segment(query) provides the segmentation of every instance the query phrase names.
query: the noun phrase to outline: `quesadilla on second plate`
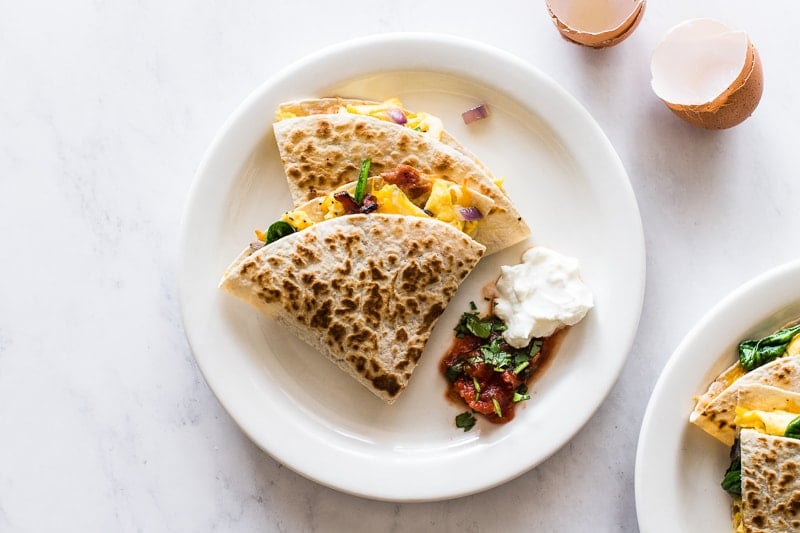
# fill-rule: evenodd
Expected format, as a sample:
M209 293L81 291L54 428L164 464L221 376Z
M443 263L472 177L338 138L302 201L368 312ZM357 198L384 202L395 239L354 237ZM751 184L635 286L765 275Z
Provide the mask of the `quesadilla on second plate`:
M698 398L694 409L690 416L690 421L728 446L732 445L736 436L735 411L741 388L756 385L766 385L792 391L800 391L800 330L800 326L793 324L765 337L741 342L739 346L739 360L716 378L705 393Z
M733 529L736 533L800 531L800 434L800 396L797 392L759 384L747 384L739 387L739 399L736 409L737 440L731 450L732 461L722 481L722 487L732 495L732 513Z
M387 403L394 402L406 386L439 317L460 285L483 255L485 248L453 226L434 219L390 214L371 213L342 216L316 223L298 231L293 231L264 246L260 243L245 250L227 269L220 284L222 289L249 303L275 320L328 358Z
M766 434L750 429L743 429L740 433L741 477L741 530L745 533L767 533L800 531L800 439Z
M494 203L488 213L482 213L484 219L479 232L472 236L487 247L488 255L526 239L530 234L530 230L515 207L483 167L467 155L424 133L399 124L369 116L345 112L332 114L315 114L280 120L273 126L290 191L296 206L357 180L361 161L371 159L373 175L393 171L400 165L407 165L426 175L467 187L491 199Z

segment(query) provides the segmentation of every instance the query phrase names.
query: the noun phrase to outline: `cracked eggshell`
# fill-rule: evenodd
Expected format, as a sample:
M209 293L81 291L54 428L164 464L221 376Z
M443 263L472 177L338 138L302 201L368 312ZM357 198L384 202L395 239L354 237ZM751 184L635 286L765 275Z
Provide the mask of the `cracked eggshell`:
M692 19L672 28L656 47L651 60L652 87L655 93L677 116L696 126L707 129L726 129L741 123L753 113L760 101L763 90L763 72L760 57L755 47L745 32L732 30L720 22L710 19Z
M629 36L638 25L642 18L646 4L645 0L546 0L548 11L556 27L564 38L582 45L595 48L604 48L617 44Z

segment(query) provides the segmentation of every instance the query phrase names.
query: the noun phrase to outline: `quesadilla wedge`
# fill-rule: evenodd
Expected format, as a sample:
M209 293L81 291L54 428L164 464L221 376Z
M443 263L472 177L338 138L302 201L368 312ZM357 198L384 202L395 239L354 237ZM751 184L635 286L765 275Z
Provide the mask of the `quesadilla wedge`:
M354 162L371 158L373 172L377 174L394 171L399 165L409 165L421 173L466 187L491 199L494 203L489 212L482 214L484 219L473 237L486 246L488 255L526 239L530 234L530 230L510 200L481 166L468 156L422 132L391 122L353 113L336 113L304 116L279 120L273 127L293 200L296 206L355 181L359 173L359 167Z
M471 159L491 176L490 172L477 157L444 129L442 122L438 117L425 112L413 111L406 108L398 98L391 98L381 102L361 99L334 97L316 98L286 102L280 105L276 114L276 120L324 114L347 113L366 116L400 125L422 133L455 149Z
M797 392L759 384L740 386L735 420L738 431L738 438L731 451L732 460L721 485L732 497L732 512L733 528L736 533L753 532L800 531L800 434L800 396Z
M755 385L766 385L786 390L800 390L800 325L791 325L763 338L743 341L739 346L739 360L716 378L705 393L698 398L689 420L728 446L732 445L736 436L735 411L741 389Z
M406 386L439 317L460 285L483 255L485 248L460 230L436 219L373 212L332 218L289 233L266 245L249 247L228 267L220 283L220 288L247 302L281 324L289 331L316 349L388 404L394 402Z

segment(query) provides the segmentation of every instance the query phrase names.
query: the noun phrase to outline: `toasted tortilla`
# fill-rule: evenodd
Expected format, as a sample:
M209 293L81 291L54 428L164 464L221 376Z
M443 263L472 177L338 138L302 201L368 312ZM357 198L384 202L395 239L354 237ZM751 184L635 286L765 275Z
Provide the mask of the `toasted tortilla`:
M742 521L745 532L759 533L800 531L800 440L791 438L767 435L751 429L742 429L740 433L740 441L742 489Z
M791 391L800 390L800 356L794 355L778 358L767 364L746 373L739 362L730 367L713 382L706 393L698 399L694 410L690 416L690 421L728 446L733 444L736 436L735 409L738 402L740 390L755 385L765 385Z
M485 213L478 232L472 237L487 247L486 253L491 254L526 239L530 234L530 230L510 200L480 165L457 150L421 133L392 123L369 117L347 113L313 115L281 120L274 124L275 135L292 197L296 206L357 180L362 161L370 157L372 174L393 171L400 164L407 164L424 173L466 186L492 199L495 203L489 213Z
M379 101L337 97L328 97L324 98L313 98L281 103L278 110L278 116L284 116L289 114L299 117L322 114L335 114L347 106L360 106L381 104ZM491 173L476 156L455 138L446 131L442 131L439 141L455 149L471 159L491 177Z
M316 349L388 404L394 402L405 388L439 317L460 285L483 255L486 248L452 226L432 219L375 213L368 215L349 215L328 220L282 238L254 252L248 248L227 268L219 287L242 299L280 323L289 331Z

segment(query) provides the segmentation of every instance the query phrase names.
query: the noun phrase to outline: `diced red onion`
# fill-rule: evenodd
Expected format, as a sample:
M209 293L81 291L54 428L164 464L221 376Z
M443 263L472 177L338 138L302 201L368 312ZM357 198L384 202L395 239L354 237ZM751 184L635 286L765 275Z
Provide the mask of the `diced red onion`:
M403 111L397 108L388 108L387 112L392 121L398 124L403 125L407 123L407 118L403 112Z
M476 221L482 219L483 217L482 213L474 206L464 208L459 208L459 214L463 220L468 221Z
M473 122L487 118L489 115L488 107L484 104L481 104L462 113L462 118L465 124L469 124Z

